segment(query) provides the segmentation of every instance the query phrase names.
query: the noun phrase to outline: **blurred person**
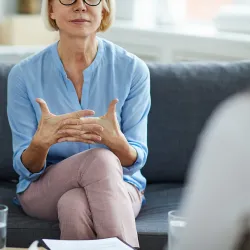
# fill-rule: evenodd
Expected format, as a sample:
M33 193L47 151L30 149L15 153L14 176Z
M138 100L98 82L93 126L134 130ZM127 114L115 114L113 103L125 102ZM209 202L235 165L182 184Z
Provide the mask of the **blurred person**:
M180 240L178 246L173 250L231 250L250 249L250 146L250 92L235 95L224 102L217 108L207 124L199 140L198 146L193 158L187 186L180 210L183 216L186 217L187 223L186 228L180 236Z
M114 0L42 0L42 15L47 28L59 32L59 40L42 51L22 61L11 70L8 80L8 102L7 109L10 126L12 131L14 156L13 163L15 171L20 175L17 187L17 203L21 205L27 215L46 220L59 220L62 239L72 240L117 237L134 247L139 247L135 221L143 203L146 180L140 172L146 161L148 153L147 142L147 119L151 104L149 71L145 63L120 47L97 36L98 31L104 32L111 26L114 16Z

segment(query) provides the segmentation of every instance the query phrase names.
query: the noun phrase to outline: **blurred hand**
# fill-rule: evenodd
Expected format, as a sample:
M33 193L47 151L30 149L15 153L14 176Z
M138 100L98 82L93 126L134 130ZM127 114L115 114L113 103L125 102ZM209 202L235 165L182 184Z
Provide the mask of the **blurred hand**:
M103 127L97 124L96 120L89 118L85 118L88 116L94 115L94 111L90 110L82 110L62 115L55 115L50 112L48 107L46 103L43 99L37 98L36 101L40 106L42 114L41 117L35 137L34 135L36 141L40 143L46 147L49 147L56 143L60 141L61 138L65 138L65 136L69 135L59 131L65 126L65 124L73 122L75 124L81 127L81 129L73 132L74 137L75 141L79 142L90 143L98 142L102 139L99 135L103 128Z

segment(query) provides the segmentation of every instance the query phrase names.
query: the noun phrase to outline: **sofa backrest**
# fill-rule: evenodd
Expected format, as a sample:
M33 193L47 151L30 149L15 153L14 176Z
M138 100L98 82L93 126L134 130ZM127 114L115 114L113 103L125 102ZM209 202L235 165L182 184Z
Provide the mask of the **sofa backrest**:
M243 62L219 63L208 62L204 63L179 63L168 65L163 65L149 64L151 75L151 86L152 108L149 116L148 133L148 138L149 154L147 163L142 172L147 179L149 183L156 182L181 182L185 181L186 173L188 169L188 165L192 156L198 136L203 128L205 122L219 103L231 95L250 86L250 61L241 61Z
M162 182L184 182L188 167L198 136L202 129L205 122L217 105L231 95L250 86L250 61L241 61L243 62L223 63L180 63L167 65L149 64L151 79L151 85L152 107L149 115L148 134L148 140L149 152L148 161L142 171L149 183ZM12 167L12 140L6 112L7 96L7 80L8 74L12 65L0 65L0 140L1 144L0 149L0 179L15 179L17 176Z

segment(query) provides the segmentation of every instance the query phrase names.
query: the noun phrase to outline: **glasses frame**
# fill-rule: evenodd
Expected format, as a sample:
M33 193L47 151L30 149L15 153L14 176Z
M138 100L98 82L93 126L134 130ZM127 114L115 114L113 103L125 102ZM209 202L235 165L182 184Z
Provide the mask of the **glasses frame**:
M77 0L75 0L70 4L66 4L62 3L62 0L59 0L60 3L65 6L70 6L76 3ZM103 0L99 0L99 3L94 5L89 4L85 1L87 0L83 0L84 3L89 6L98 6L101 2Z

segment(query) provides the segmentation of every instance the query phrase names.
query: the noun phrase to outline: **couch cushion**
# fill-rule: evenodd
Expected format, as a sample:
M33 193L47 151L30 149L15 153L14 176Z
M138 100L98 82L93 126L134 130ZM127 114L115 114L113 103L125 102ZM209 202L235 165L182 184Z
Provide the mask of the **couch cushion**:
M146 194L147 201L136 221L142 250L162 249L167 240L167 212L177 208L180 200L181 190L181 186L177 184L153 184L148 186ZM7 245L13 247L28 247L35 239L50 238L59 238L59 229L58 222L52 222L44 221L28 217L21 209L12 203L12 199L15 195L15 183L0 182L0 203L9 206L8 227L8 236Z
M182 185L178 184L149 184L146 190L146 203L143 207L142 210L137 218L137 228L138 232L142 234L155 235L167 235L167 226L168 212L177 208L180 202L182 190Z
M149 115L148 134L148 138L149 154L147 163L142 172L147 179L149 183L156 182L183 182L185 179L187 168L195 146L197 138L207 119L218 104L223 100L234 93L250 86L250 61L241 61L243 62L223 63L181 63L166 65L149 64L151 79L151 85L152 107Z
M182 191L182 185L178 184L152 184L147 186L146 193L146 204L143 208L136 220L137 224L137 230L139 234L140 244L142 249L150 250L151 249L163 249L167 242L168 226L168 212L172 210L177 209L180 203Z
M1 145L0 156L0 179L17 179L17 175L13 169L12 164L12 141L11 132L8 121L6 109L7 105L7 80L8 74L12 66L10 65L6 65L0 64L0 140L2 147Z

